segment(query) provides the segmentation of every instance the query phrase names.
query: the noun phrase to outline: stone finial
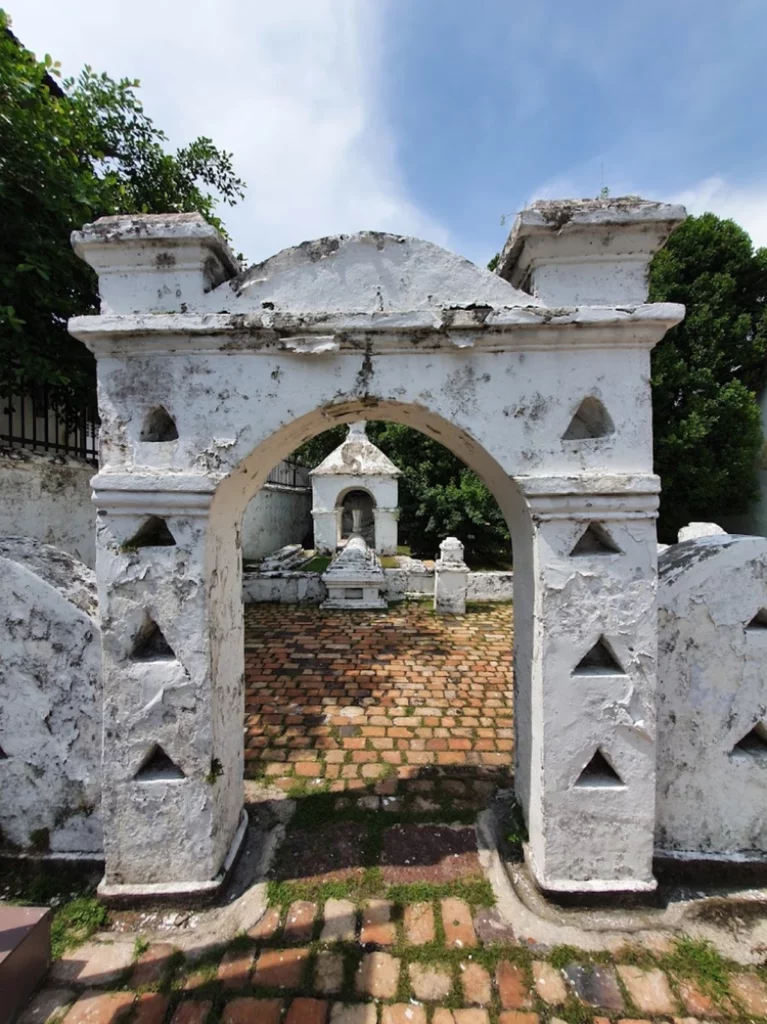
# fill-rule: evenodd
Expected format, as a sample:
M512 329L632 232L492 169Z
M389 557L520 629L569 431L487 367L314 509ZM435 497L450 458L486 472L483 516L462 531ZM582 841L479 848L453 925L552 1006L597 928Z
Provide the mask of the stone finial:
M239 264L219 232L198 213L183 214L139 215L104 217L72 233L71 241L77 255L95 269L98 274L102 313L183 312L194 309L204 294L239 273Z
M464 546L456 537L448 537L440 543L440 552L437 561L448 565L464 566Z
M687 214L682 206L642 200L638 196L587 200L538 201L519 213L499 260L497 273L514 286L523 288L551 307L590 305L637 305L645 302L648 294L648 269L652 257Z
M351 440L352 439L367 438L366 429L366 421L358 421L350 424L348 430L347 439Z

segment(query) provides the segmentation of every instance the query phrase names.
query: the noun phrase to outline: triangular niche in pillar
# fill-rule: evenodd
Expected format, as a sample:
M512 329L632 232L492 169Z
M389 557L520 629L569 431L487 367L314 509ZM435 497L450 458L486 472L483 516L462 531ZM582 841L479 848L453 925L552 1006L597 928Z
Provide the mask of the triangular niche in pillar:
M157 516L150 516L125 547L134 548L176 546L176 541L165 520Z
M578 676L607 675L625 675L625 671L613 653L604 637L601 637L597 642L583 657L573 671L573 675Z
M592 521L570 552L570 557L620 554L621 552L606 529L600 524Z
M752 631L758 631L767 630L767 609L761 608L751 620L746 627L747 630Z
M150 751L134 777L137 782L164 781L170 781L183 780L185 776L183 772L167 754L159 744L155 744Z
M593 396L587 396L580 404L562 438L567 441L599 438L608 436L614 432L614 424L603 403L597 398Z
M158 406L148 412L145 418L140 435L140 441L145 442L161 443L178 440L178 432L175 421L164 406Z
M8 759L8 755L7 755L4 750L0 745L0 760L3 760Z
M749 756L761 760L767 760L767 725L763 722L758 722L732 749L731 754L735 756Z
M135 661L169 661L176 660L176 655L156 622L147 616L143 625L135 639L131 659Z
M581 773L575 784L575 788L590 788L625 787L625 784L608 760L601 749L597 749L593 756Z

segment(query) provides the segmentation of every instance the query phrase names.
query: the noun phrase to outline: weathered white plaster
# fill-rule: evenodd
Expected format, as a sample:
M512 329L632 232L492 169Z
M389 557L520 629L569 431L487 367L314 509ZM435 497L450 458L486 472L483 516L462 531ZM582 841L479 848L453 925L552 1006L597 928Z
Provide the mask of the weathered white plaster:
M242 550L244 559L259 559L289 543L302 543L312 531L311 504L311 492L307 490L266 483L247 506L242 523Z
M387 607L386 601L382 595L385 585L385 576L379 560L373 550L369 548L363 538L355 534L349 540L341 552L335 556L322 577L322 581L327 591L327 599L322 603L322 608L347 609L374 609Z
M569 306L643 302L647 295L649 265L653 255L663 244L685 214L682 207L628 197L602 200L537 201L518 215L499 261L499 273L517 286L527 288L548 306L563 305Z
M397 479L401 472L366 435L365 422L351 423L346 439L311 472L313 497L314 547L320 553L334 553L342 537L342 507L345 498L350 492L360 490L369 495L373 505L374 529L373 548L380 555L395 555L397 550L398 492Z
M332 425L376 418L408 424L445 444L489 485L510 525L514 548L517 788L529 821L531 865L541 885L570 890L651 888L654 786L655 599L657 478L653 475L649 350L684 313L676 304L645 304L645 293L619 303L609 281L590 307L548 309L504 280L424 242L371 233L307 243L229 281L215 282L235 269L204 223L170 218L99 222L74 235L76 250L98 268L108 295L101 316L74 318L69 326L97 355L102 422L101 471L94 483L99 515L97 566L104 652L106 885L209 884L235 838L242 804L242 621L239 529L243 510L273 465L309 438ZM623 663L625 678L572 678L573 668L603 634ZM573 786L599 742L625 781L619 792ZM130 653L149 615L158 623L175 653L175 661L135 664ZM183 780L143 783L134 777L154 744L159 742L184 774ZM177 546L133 550L132 539L150 515L166 519ZM611 553L570 555L591 523L616 535ZM612 233L636 229L640 207L628 225L612 224ZM584 236L582 257L589 261L591 239ZM179 277L179 247L187 270Z
M767 857L767 691L767 540L761 537L714 535L671 545L659 558L658 765L656 846L662 851L708 857L741 855L761 859Z
M678 530L678 542L694 540L709 536L719 536L726 535L726 531L720 526L714 523L692 522Z
M0 536L22 535L62 549L91 568L95 567L95 511L91 499L90 481L97 471L91 465L65 456L45 454L22 448L0 447Z
M94 572L68 553L25 537L0 538L0 605L4 611L0 653L0 841L25 849L33 846L56 853L100 854L102 847L100 801L101 717L101 656Z
M327 597L327 590L321 579L321 574L297 571L277 571L273 572L246 572L243 579L243 603L255 603L272 602L288 604L320 604Z
M435 562L434 610L443 614L465 614L467 589L469 570L464 561L464 546L456 537L449 537L441 542L439 555Z

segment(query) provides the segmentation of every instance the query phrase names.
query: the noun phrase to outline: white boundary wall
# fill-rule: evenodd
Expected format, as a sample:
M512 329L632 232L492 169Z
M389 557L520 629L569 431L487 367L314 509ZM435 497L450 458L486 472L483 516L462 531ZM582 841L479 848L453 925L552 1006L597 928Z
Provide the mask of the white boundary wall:
M252 500L245 511L242 524L242 557L247 560L261 558L289 544L302 543L312 530L312 495L310 489L301 489L266 483Z
M0 536L24 536L63 549L92 569L95 565L96 510L91 500L90 481L97 471L88 463L58 455L45 454L22 448L1 447L0 452Z

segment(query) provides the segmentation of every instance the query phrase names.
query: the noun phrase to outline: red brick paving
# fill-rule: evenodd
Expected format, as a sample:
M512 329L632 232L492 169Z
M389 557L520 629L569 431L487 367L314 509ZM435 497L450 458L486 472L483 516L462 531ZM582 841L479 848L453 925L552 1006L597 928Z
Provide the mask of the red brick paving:
M476 766L509 768L512 761L512 606L492 604L461 617L435 616L427 602L401 604L387 613L325 611L314 607L261 604L246 606L246 777L265 777L287 789L292 786L328 786L332 791L391 788L391 778L376 782L383 776L406 778L429 766Z

